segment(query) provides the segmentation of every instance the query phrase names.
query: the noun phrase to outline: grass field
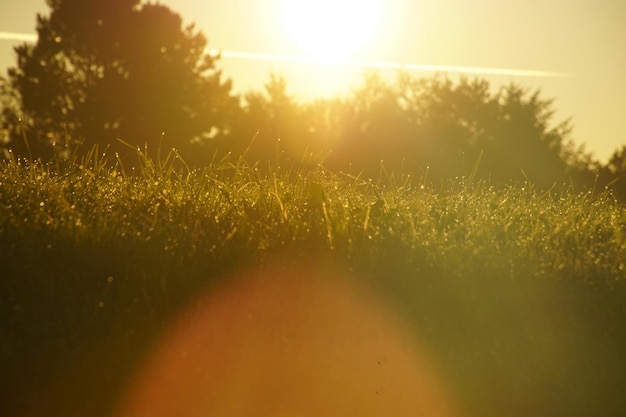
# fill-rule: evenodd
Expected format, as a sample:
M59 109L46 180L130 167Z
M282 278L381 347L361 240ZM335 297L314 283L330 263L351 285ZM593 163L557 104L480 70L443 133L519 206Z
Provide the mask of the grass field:
M279 166L261 169L242 160L221 160L202 170L190 171L174 152L155 160L138 154L139 163L133 169L93 151L80 159L44 163L13 159L0 165L0 392L8 393L1 415L108 415L141 359L177 311L199 291L223 281L239 270L279 264L284 270L309 261L348 271L380 294L408 322L434 355L467 416L618 416L626 406L626 209L608 194L599 189L579 194L559 185L541 192L529 184L492 185L463 177L435 187L427 179L381 173L379 179L326 171L322 166L305 170Z

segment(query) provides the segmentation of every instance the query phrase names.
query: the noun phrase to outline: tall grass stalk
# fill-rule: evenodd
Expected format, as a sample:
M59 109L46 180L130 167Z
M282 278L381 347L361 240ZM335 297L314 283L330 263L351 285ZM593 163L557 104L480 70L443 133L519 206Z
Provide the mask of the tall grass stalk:
M626 210L608 194L573 193L566 187L542 193L529 184L492 185L469 178L433 188L425 177L412 178L381 170L380 178L372 180L348 173L330 172L320 163L315 169L294 171L277 161L267 172L241 158L212 161L205 169L191 170L175 150L151 160L146 150L138 149L136 167L125 166L118 157L95 148L82 157L48 163L13 157L0 165L0 295L0 392L11 393L7 408L14 413L31 400L34 392L50 383L82 348L98 346L96 356L84 363L85 400L70 400L66 409L89 410L93 415L103 415L125 382L133 365L174 313L201 288L209 287L238 269L280 261L286 266L311 259L349 270L391 302L433 350L470 415L492 415L519 410L520 415L615 415L626 407L622 394L626 391Z

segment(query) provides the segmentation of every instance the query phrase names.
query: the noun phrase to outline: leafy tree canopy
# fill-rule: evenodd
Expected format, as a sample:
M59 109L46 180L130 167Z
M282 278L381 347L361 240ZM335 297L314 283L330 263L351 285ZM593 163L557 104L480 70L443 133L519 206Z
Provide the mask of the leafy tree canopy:
M41 155L50 149L50 143L65 143L64 131L73 139L86 142L87 147L93 144L110 146L115 150L129 152L115 138L120 138L140 148L147 142L153 148L157 148L163 132L167 147L187 148L192 141L203 141L227 129L230 115L238 103L231 93L231 81L223 81L220 72L215 68L216 58L205 53L207 39L191 25L184 27L181 17L160 4L140 4L139 0L47 0L52 12L47 16L39 15L37 19L38 42L34 45L25 44L17 47L17 67L9 70L8 84L18 93L31 146ZM5 117L10 125L15 126L18 115L11 107L5 106ZM19 135L13 134L13 147L20 147Z
M251 138L258 131L257 141L265 144L266 152L254 153L253 158L275 158L277 145L299 162L305 157L305 151L322 151L326 156L324 164L332 169L347 170L375 177L380 174L381 166L390 171L401 170L405 173L420 177L426 175L434 181L473 174L493 182L514 181L529 181L548 188L556 183L589 182L591 159L582 149L574 147L570 135L570 122L553 123L553 101L541 98L539 91L531 91L513 83L495 91L486 80L461 78L457 82L441 75L419 78L400 72L395 81L389 82L374 73L366 75L361 86L347 97L301 103L289 95L284 80L273 77L266 86L266 94L249 94L237 128L239 137ZM225 144L232 146L237 140Z

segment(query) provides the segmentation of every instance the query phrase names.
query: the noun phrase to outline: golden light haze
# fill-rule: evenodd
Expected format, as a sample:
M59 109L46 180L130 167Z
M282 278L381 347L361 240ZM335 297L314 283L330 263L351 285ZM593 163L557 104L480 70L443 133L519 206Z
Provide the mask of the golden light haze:
M619 147L626 143L626 121L622 116L626 106L626 59L624 52L626 4L623 0L533 0L500 2L495 0L383 0L373 28L357 26L368 19L361 14L366 1L358 3L335 1L331 4L320 0L317 12L322 14L297 27L285 21L290 12L286 4L299 2L286 0L218 0L207 2L196 0L161 0L162 3L181 15L186 23L194 23L209 38L209 48L251 54L300 57L326 53L326 65L319 61L251 59L225 55L218 64L226 76L232 78L237 92L262 89L272 72L285 75L291 92L304 98L348 92L360 82L361 67L329 64L329 55L336 61L341 54L352 61L412 64L415 71L424 72L423 66L471 68L499 68L573 74L573 77L523 77L515 75L469 74L486 77L495 89L513 81L532 89L540 88L542 97L555 99L555 123L572 117L574 127L573 138L593 152L603 162ZM35 34L36 13L48 14L45 0L24 0L0 3L0 32ZM16 63L12 48L22 40L0 40L0 70ZM334 43L328 21L335 22L334 31L346 21L344 41ZM324 10L332 10L352 11L349 18L330 17ZM357 31L364 31L360 40L351 34ZM315 2L304 3L309 11Z

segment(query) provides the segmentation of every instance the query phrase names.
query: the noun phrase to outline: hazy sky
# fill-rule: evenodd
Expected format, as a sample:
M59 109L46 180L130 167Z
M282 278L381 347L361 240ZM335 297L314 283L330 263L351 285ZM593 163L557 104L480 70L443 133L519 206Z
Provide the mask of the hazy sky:
M373 27L369 43L354 51L350 58L358 61L546 71L571 74L567 77L525 77L509 75L484 75L494 86L514 81L533 89L541 88L543 98L555 98L556 122L572 117L574 127L573 138L593 152L596 158L605 161L615 149L626 143L626 0L380 0ZM298 0L162 0L161 2L180 14L187 23L195 22L208 38L210 47L223 50L286 56L303 56L309 51L284 17L285 4ZM237 90L261 89L272 71L285 74L292 92L299 95L330 94L347 91L358 83L362 69L354 66L294 63L224 57L219 64L226 76L232 78ZM44 0L23 0L16 2L1 0L0 5L0 32L34 33L36 13L47 13L48 9ZM16 62L12 50L16 41L0 40L0 71ZM360 33L353 23L366 18L352 6L355 16L346 20L346 33ZM320 20L319 33L327 33L326 24ZM343 0L333 0L328 7L335 7ZM308 2L319 5L323 0ZM354 3L364 5L367 0Z

